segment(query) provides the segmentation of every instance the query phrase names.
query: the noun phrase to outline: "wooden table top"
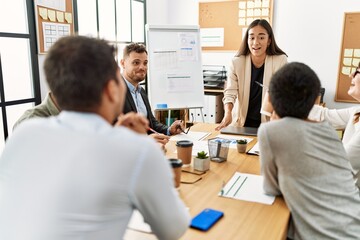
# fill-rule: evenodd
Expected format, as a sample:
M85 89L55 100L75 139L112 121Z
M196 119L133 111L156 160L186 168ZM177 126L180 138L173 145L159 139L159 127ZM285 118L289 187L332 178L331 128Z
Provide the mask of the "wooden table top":
M277 197L273 205L268 205L221 197L218 196L218 192L222 189L223 183L229 181L235 172L246 173L260 175L260 168L259 157L257 156L240 153L235 149L230 148L227 161L221 163L211 162L209 171L203 175L201 180L193 184L181 184L179 191L181 197L185 203L190 209L190 214L193 217L206 208L212 208L224 212L224 217L213 226L209 231L205 232L189 228L181 239L208 239L286 239L287 230L290 213L282 197ZM212 132L208 138L216 137L219 133L215 129L216 124L211 124L197 123L190 129L193 131ZM153 235L140 233L129 229L125 236L125 239L157 239ZM175 143L170 141L166 147L168 157L177 157L175 151ZM181 180L190 181L198 179L198 175L182 172ZM256 142L256 138L248 144L250 149Z

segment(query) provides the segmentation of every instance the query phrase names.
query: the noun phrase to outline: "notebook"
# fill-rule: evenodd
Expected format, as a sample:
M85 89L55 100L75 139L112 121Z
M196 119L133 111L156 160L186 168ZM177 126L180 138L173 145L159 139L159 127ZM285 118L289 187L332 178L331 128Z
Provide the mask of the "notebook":
M219 131L223 134L227 134L244 135L253 136L257 136L257 132L258 128L250 127L240 127L228 126L224 128Z

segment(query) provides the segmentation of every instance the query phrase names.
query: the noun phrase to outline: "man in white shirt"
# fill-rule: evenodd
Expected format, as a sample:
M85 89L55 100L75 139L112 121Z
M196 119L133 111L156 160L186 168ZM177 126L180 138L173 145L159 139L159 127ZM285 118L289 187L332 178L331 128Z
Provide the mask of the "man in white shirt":
M174 189L171 169L169 164L156 144L152 139L123 127L114 127L110 124L122 112L126 88L114 58L114 49L104 41L80 36L64 37L57 41L48 53L44 67L50 89L57 97L57 102L63 111L57 117L31 119L21 124L8 140L0 160L0 239L16 240L105 239L122 239L133 210L138 209L159 239L178 239L187 229L190 217L184 205ZM127 122L138 132L146 133L147 127Z

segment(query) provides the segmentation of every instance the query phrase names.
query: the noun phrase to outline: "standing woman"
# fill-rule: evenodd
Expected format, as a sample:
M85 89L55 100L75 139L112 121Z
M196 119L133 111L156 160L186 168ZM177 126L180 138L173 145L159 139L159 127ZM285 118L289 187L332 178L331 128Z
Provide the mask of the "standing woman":
M260 111L263 105L263 101L267 86L269 85L271 76L281 67L287 63L287 54L279 48L276 43L271 26L265 19L257 19L250 24L243 39L242 43L238 52L232 60L230 68L230 73L227 81L223 100L225 112L223 120L215 130L219 130L227 126L231 123L236 126L259 127L260 123L265 121L265 116L261 116ZM238 99L238 104L236 113L234 113L235 118L233 121L232 112L236 99ZM260 87L261 83L265 87ZM267 107L267 111L272 110Z

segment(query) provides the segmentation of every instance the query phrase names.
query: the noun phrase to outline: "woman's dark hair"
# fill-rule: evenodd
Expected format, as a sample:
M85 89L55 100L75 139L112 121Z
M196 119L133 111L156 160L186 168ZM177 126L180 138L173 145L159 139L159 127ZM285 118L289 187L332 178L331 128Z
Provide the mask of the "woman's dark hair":
M270 44L267 48L266 54L269 55L285 55L287 56L285 52L278 47L276 43L272 28L268 22L264 19L255 19L249 26L243 39L239 50L235 56L238 57L242 55L246 56L246 55L250 54L250 50L248 45L249 31L251 29L257 26L261 26L267 31L270 41L271 39Z
M277 115L282 118L285 117L292 117L302 119L307 119L308 115L314 104L316 99L319 95L321 85L318 77L312 69L303 63L294 62L285 65L274 74L270 82L269 91L270 100Z

